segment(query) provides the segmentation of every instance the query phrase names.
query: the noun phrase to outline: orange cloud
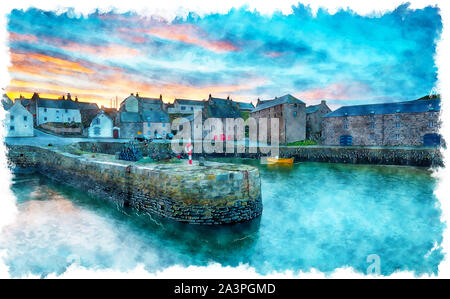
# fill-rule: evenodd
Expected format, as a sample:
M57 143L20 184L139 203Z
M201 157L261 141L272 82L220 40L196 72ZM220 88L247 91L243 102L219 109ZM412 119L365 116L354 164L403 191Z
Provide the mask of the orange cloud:
M351 82L347 83L336 83L328 85L327 87L304 91L296 94L299 98L303 98L309 100L329 99L340 100L345 100L358 98L363 97L370 91L370 87L366 84L358 82Z

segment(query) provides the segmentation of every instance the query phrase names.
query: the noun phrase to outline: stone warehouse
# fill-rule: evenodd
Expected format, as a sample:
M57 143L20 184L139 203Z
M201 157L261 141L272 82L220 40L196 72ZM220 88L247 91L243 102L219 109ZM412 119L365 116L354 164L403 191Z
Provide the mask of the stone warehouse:
M279 142L282 144L303 140L306 138L306 108L305 103L289 94L271 100L259 101L255 109L251 112L250 116L254 118L259 122L259 118L267 118L268 122L267 126L268 130L268 140L271 140L271 134L270 129L271 125L270 118L279 118Z
M377 104L350 106L344 106L324 116L322 136L325 145L357 145L380 146L435 146L440 144L439 125L440 98L433 98L425 97L417 100L392 103Z

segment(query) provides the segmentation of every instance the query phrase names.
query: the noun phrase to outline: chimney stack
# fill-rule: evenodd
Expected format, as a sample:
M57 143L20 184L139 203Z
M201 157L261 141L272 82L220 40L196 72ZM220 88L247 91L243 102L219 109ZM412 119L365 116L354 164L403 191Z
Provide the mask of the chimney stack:
M137 91L136 93L136 97L139 97L139 95Z
M160 94L160 100L162 100L162 94Z
M75 102L79 102L78 101L77 95L75 98Z
M326 104L326 100L322 100L321 103L322 104Z
M209 94L209 99L208 97L209 101L211 98L211 94Z
M73 100L71 98L71 94L69 93L67 93L67 100Z

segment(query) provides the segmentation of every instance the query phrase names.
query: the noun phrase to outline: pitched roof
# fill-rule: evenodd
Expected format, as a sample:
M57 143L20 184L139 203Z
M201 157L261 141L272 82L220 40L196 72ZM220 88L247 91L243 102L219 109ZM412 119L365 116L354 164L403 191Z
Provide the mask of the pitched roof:
M165 122L166 123L170 122L168 114L161 110L154 110L152 111L143 111L142 116L143 121L146 122L163 123Z
M208 117L215 118L236 118L243 117L238 107L238 104L228 99L214 98L210 97L207 103L207 110L206 112Z
M69 100L57 100L53 99L39 98L38 103L37 102L38 107L50 108L69 109L79 109L77 104L73 101Z
M325 115L324 117L358 116L368 115L373 114L384 114L407 113L413 113L433 111L440 111L440 98L433 98L431 99L421 99L410 101L387 103L362 105L346 106L341 107L338 109Z
M306 108L306 114L314 113L315 112L320 108L321 104L316 104L318 105L314 105L308 106Z
M98 111L93 109L82 109L84 110L80 110L81 120L83 127L87 127L90 126L91 123L94 118L98 115Z
M251 103L240 102L236 102L238 105L239 109L244 109L253 110L255 108L253 104Z
M84 102L75 102L79 109L81 110L90 109L94 109L99 110L98 105L96 103Z
M252 112L256 112L262 110L279 105L286 103L306 104L304 102L296 98L289 94L271 100L267 100L260 102L260 103L256 108L252 110Z
M203 106L204 104L204 102L200 100L196 100L182 99L175 99L175 102L182 105L192 105Z

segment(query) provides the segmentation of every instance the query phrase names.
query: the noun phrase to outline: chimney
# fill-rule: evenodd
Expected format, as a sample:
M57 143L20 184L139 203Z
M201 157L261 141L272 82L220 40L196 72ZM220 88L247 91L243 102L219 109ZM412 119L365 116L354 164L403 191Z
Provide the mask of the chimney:
M62 100L65 100L65 95L63 95L62 98Z
M67 93L67 100L73 100L71 98L71 94L69 93Z
M211 94L209 94L209 99L208 97L209 101L211 98Z
M134 96L134 93L129 94L132 96Z
M137 91L136 93L136 97L139 97L139 95Z
M326 100L322 100L321 103L323 105L327 104L326 103Z
M75 98L75 102L79 102L78 101L77 95Z
M160 94L160 100L162 100L162 94Z
M231 97L227 96L227 100L230 100L230 98Z

